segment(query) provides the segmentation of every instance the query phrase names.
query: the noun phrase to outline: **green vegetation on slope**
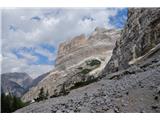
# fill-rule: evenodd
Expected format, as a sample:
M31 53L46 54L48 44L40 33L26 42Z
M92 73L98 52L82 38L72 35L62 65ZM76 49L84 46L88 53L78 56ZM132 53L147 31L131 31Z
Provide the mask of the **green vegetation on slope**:
M87 74L93 70L100 66L101 62L100 61L96 59L91 59L93 60L89 60L85 61L86 65L86 67L79 67L76 69L82 70L78 73L84 74Z
M75 85L71 87L70 90L76 89L80 87L83 87L84 86L98 81L98 78L94 78L94 76L89 76L86 81L81 81L74 84Z
M99 60L95 59L87 61L86 60L86 64L90 66L99 66L101 63Z
M27 105L29 104L27 103L25 103L21 101L21 99L16 97L9 94L10 95L6 95L2 93L1 96L1 112L4 113L9 113L14 112L14 111L23 107Z
M48 99L49 94L47 90L46 94L44 91L44 89L43 86L40 90L40 91L37 98L33 99L37 102Z

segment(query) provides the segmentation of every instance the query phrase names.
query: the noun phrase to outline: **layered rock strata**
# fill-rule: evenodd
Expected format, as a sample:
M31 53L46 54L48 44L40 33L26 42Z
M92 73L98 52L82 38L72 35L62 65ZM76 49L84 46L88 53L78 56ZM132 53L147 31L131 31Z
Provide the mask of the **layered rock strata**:
M116 42L116 46L114 49L112 54L113 54L109 62L105 68L104 73L111 73L128 68L129 67L134 64L140 64L140 61L143 62L146 60L147 60L154 54L159 51L160 47L159 48L160 40L160 9L158 8L148 8L150 9L142 8L130 8L128 12L128 19L122 34L121 38ZM159 58L154 58L155 61L159 60Z

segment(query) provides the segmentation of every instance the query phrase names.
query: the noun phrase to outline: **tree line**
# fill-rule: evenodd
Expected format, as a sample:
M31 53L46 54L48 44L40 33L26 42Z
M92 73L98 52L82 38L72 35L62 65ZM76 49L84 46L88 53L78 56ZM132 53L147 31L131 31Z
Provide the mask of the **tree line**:
M28 103L24 103L21 99L10 94L6 95L3 93L1 95L1 112L4 113L10 113L16 111L16 110L21 108L27 105L28 105Z
M1 95L1 112L4 113L10 113L16 111L16 110L26 106L30 104L30 102L26 102L28 103L22 101L20 98L12 95L10 93L7 95L3 93ZM35 102L37 102L42 101L48 99L49 94L47 89L47 92L44 92L43 86L40 90L40 91L37 98L33 100L35 100Z

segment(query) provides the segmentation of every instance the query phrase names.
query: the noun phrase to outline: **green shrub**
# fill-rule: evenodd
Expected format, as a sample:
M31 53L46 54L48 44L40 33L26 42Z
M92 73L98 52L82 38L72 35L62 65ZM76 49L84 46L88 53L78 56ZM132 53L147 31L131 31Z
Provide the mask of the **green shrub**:
M92 70L90 69L86 69L88 68L84 69L81 71L79 72L82 74L87 74Z
M76 69L82 70L83 68L84 67L79 67Z
M45 94L44 89L43 86L40 90L40 91L37 98L33 99L37 102L48 99L49 94L48 91L48 89L46 93Z
M92 66L96 66L94 65L98 66L102 63L98 60L96 59L92 59L94 60L86 61L86 62L87 65Z

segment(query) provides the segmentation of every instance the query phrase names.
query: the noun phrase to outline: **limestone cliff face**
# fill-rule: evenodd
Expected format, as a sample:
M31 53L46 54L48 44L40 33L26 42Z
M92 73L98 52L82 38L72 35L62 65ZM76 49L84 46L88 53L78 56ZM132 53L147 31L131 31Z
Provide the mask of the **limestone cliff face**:
M57 56L56 63L55 67L60 69L61 70L74 65L78 63L84 59L85 58L87 58L91 56L100 56L104 58L105 59L106 52L107 54L107 57L110 57L110 55L108 55L109 54L111 53L114 46L115 42L119 37L120 33L118 30L108 30L101 28L96 28L92 35L87 38L83 34L74 38L71 40L60 44Z
M153 57L153 53L158 52L158 50L160 47L160 9L158 8L149 8L151 9L143 8L130 8L128 12L128 19L122 34L121 39L116 42L116 46L113 51L113 54L109 62L105 68L104 73L111 73L128 68L129 67L134 64L140 64L140 61L145 61L146 57L148 61L148 58L152 55ZM155 58L154 60L158 59L159 58Z
M92 82L92 79L93 81L95 77L97 77L108 61L109 60L116 41L120 38L120 35L121 31L112 29L113 30L109 30L102 28L96 28L94 32L88 37L85 37L85 35L81 35L74 38L70 40L60 44L58 51L57 56L55 67L55 69L41 81L40 81L38 85L32 88L24 95L22 99L26 101L32 100L38 96L39 90L43 87L45 92L48 91L50 97L62 95L67 92L68 92L79 84L83 82Z
M64 56L70 54L70 53L75 51L76 50L77 50L82 47L86 45L87 43L87 38L86 40L85 35L82 34L82 35L76 37L69 41L64 42L59 45L58 53L56 62L56 66L60 64L61 64L61 58L62 60Z

